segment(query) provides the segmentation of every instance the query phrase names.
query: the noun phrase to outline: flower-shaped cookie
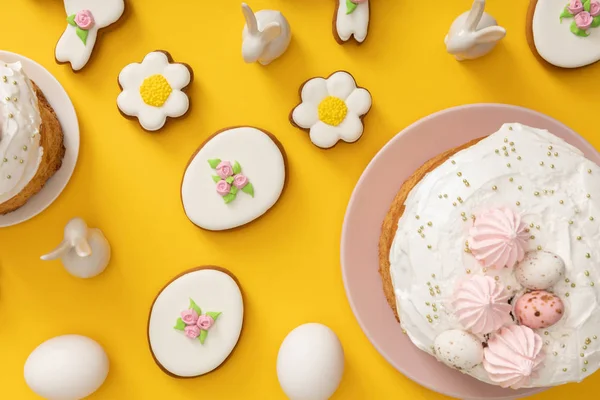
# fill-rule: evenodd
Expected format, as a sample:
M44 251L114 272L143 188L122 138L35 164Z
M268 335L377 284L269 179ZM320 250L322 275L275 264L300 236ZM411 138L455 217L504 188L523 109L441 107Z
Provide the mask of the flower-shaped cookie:
M331 148L340 140L351 143L356 141L362 136L363 130L362 118L367 114L371 107L372 102L370 93L365 88L358 88L354 79L349 73L339 70L326 79L318 77L307 81L301 89L301 97L302 103L293 110L291 116L291 123L300 128L309 130L311 142L321 148Z
M191 72L187 64L171 63L168 53L160 51L156 51L148 54L141 63L128 64L121 72L119 76L119 83L123 91L119 95L116 103L123 114L137 118L144 129L150 131L155 131L163 127L168 117L175 118L183 115L189 110L189 100L186 94L182 91L191 82Z

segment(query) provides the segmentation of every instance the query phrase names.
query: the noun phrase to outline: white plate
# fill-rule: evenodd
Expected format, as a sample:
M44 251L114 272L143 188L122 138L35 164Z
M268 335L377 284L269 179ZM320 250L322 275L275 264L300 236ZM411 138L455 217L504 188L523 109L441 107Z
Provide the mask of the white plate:
M22 207L10 213L0 216L0 227L6 227L18 224L34 217L43 211L55 201L64 189L72 176L78 158L80 142L80 138L78 121L74 107L68 95L60 83L41 65L21 55L5 51L0 51L0 60L10 63L20 61L23 66L25 72L40 88L57 115L64 133L64 144L66 151L61 168L46 184L42 190L34 196Z

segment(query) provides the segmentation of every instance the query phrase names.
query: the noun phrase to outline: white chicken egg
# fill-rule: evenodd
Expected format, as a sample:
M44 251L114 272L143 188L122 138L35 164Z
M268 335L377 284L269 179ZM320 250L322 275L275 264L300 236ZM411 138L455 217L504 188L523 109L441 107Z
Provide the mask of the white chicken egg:
M562 279L565 273L565 265L563 260L556 254L546 251L534 251L526 254L523 260L519 262L515 270L515 276L521 285L528 289L535 290L545 290L550 288Z
M65 335L50 339L40 345L29 355L24 368L24 375L27 385L38 395L49 400L78 400L89 396L101 386L107 377L109 369L109 360L104 350L97 342L84 336L76 335Z
M344 354L342 346L335 333L329 327L316 323L308 323L300 326L291 331L284 340L280 348L277 360L277 374L281 387L290 400L328 400L337 389L342 378L344 367Z
M436 337L434 344L438 360L451 367L461 370L469 370L482 362L484 354L482 343L474 336L462 330L446 330Z

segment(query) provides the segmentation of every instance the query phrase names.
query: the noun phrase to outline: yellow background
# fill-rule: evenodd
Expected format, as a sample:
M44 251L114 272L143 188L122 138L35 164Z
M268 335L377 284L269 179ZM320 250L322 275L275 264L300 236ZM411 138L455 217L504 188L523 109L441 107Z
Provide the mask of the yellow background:
M470 7L470 0L434 1L372 0L371 29L366 44L338 46L330 32L335 0L252 0L251 7L280 9L290 21L294 37L287 54L268 67L244 64L241 57L241 32L244 22L237 0L128 0L126 17L115 29L102 35L89 64L79 74L54 62L54 46L66 26L62 0L20 0L3 3L0 30L2 49L26 55L45 66L64 86L76 107L81 127L81 152L75 174L61 197L41 215L21 225L0 230L0 399L36 399L23 380L23 365L30 351L43 341L60 334L77 333L92 337L103 345L112 361L109 378L92 399L285 399L274 373L278 348L285 335L297 325L312 321L328 324L339 336L346 353L346 372L335 399L437 399L442 397L408 380L386 363L365 337L352 314L343 289L339 259L339 243L344 212L352 190L365 166L384 144L407 125L431 113L455 105L478 102L504 102L532 108L564 122L598 146L597 124L600 86L600 65L570 72L543 67L532 54L525 39L526 1L488 0L488 10L508 31L507 37L487 58L461 64L445 53L443 38L453 18ZM180 203L180 182L187 160L205 138L225 126L254 125L274 133L286 148L289 162L289 183L279 203L264 218L242 229L224 233L203 232L188 221ZM243 286L247 310L243 335L233 356L216 372L194 380L176 380L162 373L151 358L146 339L147 316L153 298L168 280L186 269L203 264L216 264L234 271ZM326 76L340 68L348 71L373 94L374 105L366 121L365 136L357 143L323 151L312 145L306 134L290 126L287 113L298 103L298 85L312 76ZM156 49L168 50L176 60L192 65L196 77L189 92L193 105L187 118L169 122L166 129L154 134L144 132L135 121L124 119L116 109L117 75L126 64L141 61L145 54ZM38 258L60 242L65 221L77 215L102 229L112 244L113 260L103 275L87 281L71 277L58 262L42 263ZM600 388L600 373L579 384L557 388L535 397L539 400L594 395Z

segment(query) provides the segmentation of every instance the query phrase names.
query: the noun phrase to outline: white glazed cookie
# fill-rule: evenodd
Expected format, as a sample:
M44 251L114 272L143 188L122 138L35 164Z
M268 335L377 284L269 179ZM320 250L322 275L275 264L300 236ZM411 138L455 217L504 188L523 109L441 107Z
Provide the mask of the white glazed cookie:
M156 362L163 371L172 376L184 378L197 377L213 371L227 359L235 347L239 339L243 325L244 307L241 289L233 275L224 269L209 266L199 268L186 272L172 280L158 295L151 308L148 325L148 338L151 351Z
M55 58L60 63L70 63L73 70L77 71L84 67L88 62L94 48L99 30L117 22L121 17L125 9L125 5L124 0L64 0L64 5L67 16L67 27L58 42L55 49Z
M284 188L286 179L286 163L283 148L275 137L259 129L251 127L238 127L224 129L208 139L193 156L184 174L181 190L182 203L187 217L199 227L208 230L217 231L235 228L251 222L266 213L278 200Z
M533 19L528 22L530 26L530 40L541 58L552 65L564 68L578 68L600 61L600 0L531 0L531 6L533 10L529 12Z
M191 82L191 70L186 64L172 63L169 53L162 51L154 51L145 56L141 63L133 63L126 66L119 75L119 84L122 90L117 99L117 104L121 112L127 116L136 117L143 128L148 131L156 131L163 127L168 117L175 118L183 116L189 109L189 98L183 91Z
M300 94L302 103L293 110L290 117L292 124L302 129L308 130L312 143L321 148L327 149L333 147L340 140L350 143L356 142L362 135L364 130L362 119L370 110L372 103L371 95L366 89L358 87L351 74L339 70L326 79L319 77L311 79L302 86Z
M362 43L366 38L368 33L370 8L369 0L337 0L337 8L334 21L334 36L340 45L346 42L353 36L358 43Z

